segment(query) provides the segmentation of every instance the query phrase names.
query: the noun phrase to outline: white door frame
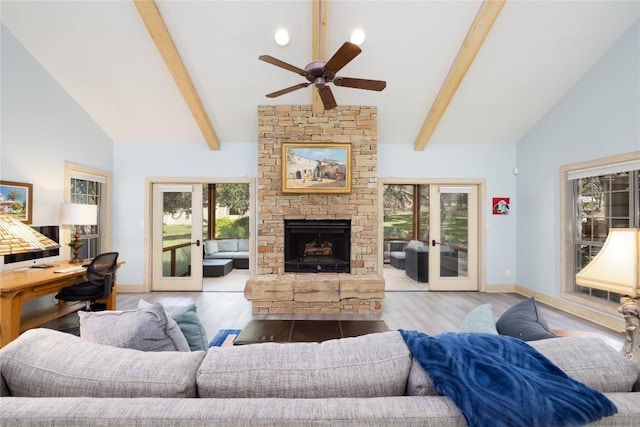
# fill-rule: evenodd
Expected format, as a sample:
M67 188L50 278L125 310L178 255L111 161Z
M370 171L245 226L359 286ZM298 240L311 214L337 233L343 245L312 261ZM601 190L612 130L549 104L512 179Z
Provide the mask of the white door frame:
M144 282L141 288L131 291L140 292L151 292L152 274L152 227L153 215L152 202L153 184L169 184L192 183L194 182L206 184L241 183L249 184L249 195L250 199L249 214L249 223L250 231L249 242L250 246L249 271L251 277L255 275L255 269L257 252L256 247L257 242L256 225L257 206L256 201L256 179L245 177L241 178L201 177L145 177L145 191L144 218L140 225L144 227Z
M478 212L477 216L478 224L478 249L477 270L478 291L482 292L486 292L486 261L485 257L486 249L486 216L485 212L486 202L486 179L470 179L460 178L440 179L418 178L403 178L391 177L389 178L378 178L378 237L379 247L383 248L384 236L384 206L383 201L384 185L390 184L421 185L451 185L455 186L476 185L478 188ZM379 277L383 275L384 256L382 248L378 251L378 271Z

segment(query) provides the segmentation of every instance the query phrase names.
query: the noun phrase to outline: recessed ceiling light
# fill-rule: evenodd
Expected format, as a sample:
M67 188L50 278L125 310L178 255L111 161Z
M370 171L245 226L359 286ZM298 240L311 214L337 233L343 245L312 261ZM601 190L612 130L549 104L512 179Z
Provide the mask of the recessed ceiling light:
M364 32L361 28L357 28L352 31L350 38L350 41L358 46L363 44L364 42L366 37Z
M275 41L279 46L283 46L283 47L288 45L290 41L290 37L288 31L284 28L279 28L275 33L274 37Z

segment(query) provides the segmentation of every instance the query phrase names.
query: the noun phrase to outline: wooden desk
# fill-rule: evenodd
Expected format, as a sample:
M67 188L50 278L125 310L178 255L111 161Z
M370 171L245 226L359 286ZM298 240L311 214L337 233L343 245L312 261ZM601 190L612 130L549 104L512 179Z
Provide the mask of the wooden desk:
M84 308L86 304L82 302L68 302L60 301L52 307L43 309L29 314L22 318L22 306L25 301L59 292L63 287L70 286L84 281L86 277L86 269L65 273L55 273L55 270L71 266L68 262L59 262L55 267L43 269L31 268L0 273L0 346L4 346L18 337L21 332L41 325L47 322ZM110 297L103 301L106 305L108 310L116 310L116 285L114 281L114 286ZM124 263L119 261L118 265Z

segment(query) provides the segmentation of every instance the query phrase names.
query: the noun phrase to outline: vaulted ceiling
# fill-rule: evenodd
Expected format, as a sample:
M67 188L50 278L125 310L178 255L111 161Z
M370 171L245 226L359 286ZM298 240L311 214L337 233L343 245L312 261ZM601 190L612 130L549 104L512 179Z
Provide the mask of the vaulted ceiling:
M0 18L3 24L116 143L141 141L210 143L172 76L133 1L1 1ZM584 74L640 16L638 1L528 1L508 0L499 13L473 61L428 139L430 144L455 143L516 143ZM258 55L269 55L301 68L315 59L313 16L317 1L157 1L158 10L219 144L257 141L257 105L312 104L311 86L270 100L265 94L305 81L301 76L258 60ZM477 1L353 1L323 0L327 58L345 42L354 28L362 28L367 35L360 54L339 72L342 76L386 80L386 90L379 92L332 86L338 105L372 105L378 108L378 142L392 144L413 144L418 150L421 130L452 67L483 2ZM279 47L272 37L278 27L286 27L292 37L289 46Z

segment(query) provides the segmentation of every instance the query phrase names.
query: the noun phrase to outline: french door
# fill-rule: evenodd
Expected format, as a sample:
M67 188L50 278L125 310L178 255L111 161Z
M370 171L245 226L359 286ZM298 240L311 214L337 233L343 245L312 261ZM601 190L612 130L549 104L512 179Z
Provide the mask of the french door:
M446 290L455 291L478 291L478 190L476 185L430 185L429 252L429 289L433 291L442 291Z
M152 199L152 282L151 287L153 291L202 291L202 264L203 250L201 245L203 220L203 211L202 184L153 184Z

